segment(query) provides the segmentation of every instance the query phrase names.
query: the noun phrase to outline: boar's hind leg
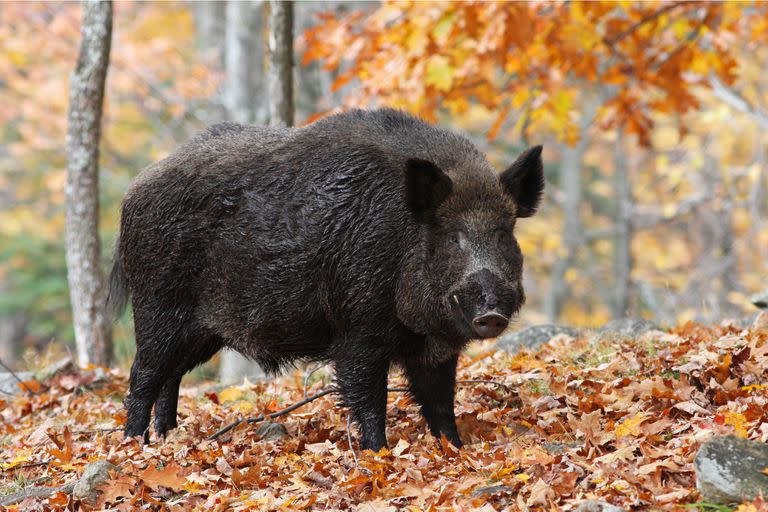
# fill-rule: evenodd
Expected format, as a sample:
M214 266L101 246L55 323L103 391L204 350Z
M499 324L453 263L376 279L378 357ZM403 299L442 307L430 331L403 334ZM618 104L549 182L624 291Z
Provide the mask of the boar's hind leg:
M417 362L405 361L405 368L410 384L411 394L420 405L422 414L426 420L433 435L438 438L443 434L455 447L461 447L462 443L457 431L454 408L457 355L436 366L428 366Z
M224 345L218 336L204 334L204 330L200 329L192 340L185 344L186 354L184 362L174 369L161 389L155 405L155 431L158 436L165 436L167 431L177 426L177 410L180 385L183 375L195 367L208 361Z
M127 418L125 432L126 437L143 436L145 443L149 441L149 434L148 430L152 408L165 382L178 371L179 358L190 349L184 346L189 330L189 317L179 308L169 307L153 303L150 307L143 307L139 299L134 298L134 320L137 352L131 369L129 394L125 401L127 409Z
M362 344L345 347L345 352L334 358L337 384L355 422L360 427L362 439L359 448L377 451L386 446L385 426L387 391L387 376L390 362L381 349Z

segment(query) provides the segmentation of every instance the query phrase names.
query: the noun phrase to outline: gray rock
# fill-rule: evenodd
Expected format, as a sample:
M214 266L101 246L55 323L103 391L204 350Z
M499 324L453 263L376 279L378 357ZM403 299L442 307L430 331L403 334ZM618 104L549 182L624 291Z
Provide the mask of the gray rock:
M754 295L750 298L750 302L758 308L768 310L768 289L766 289Z
M581 336L581 331L576 328L552 324L544 324L542 325L532 326L519 331L508 334L497 339L496 347L500 350L504 350L510 352L516 352L521 349L536 349L556 336L562 334L574 337Z
M574 510L577 512L626 512L622 508L612 505L604 501L600 500L587 500L578 504L578 505Z
M643 319L624 318L610 321L604 326L594 331L591 341L598 342L608 340L634 338L650 331L662 329L653 322Z
M514 491L514 488L508 486L502 485L496 485L490 486L477 488L472 491L471 495L476 498L485 497L500 493L510 493Z
M81 499L94 499L97 495L97 487L107 482L110 478L109 471L119 469L115 466L107 461L102 460L90 463L86 467L81 477L75 485L73 491L73 497Z
M760 312L755 312L750 315L746 316L731 318L727 318L723 320L720 324L721 326L732 325L740 329L747 329L752 327Z
M0 372L0 394L14 394L24 392L19 386L19 382L17 378L23 381L31 380L34 379L34 375L30 372L15 372L15 375L9 372Z
M289 435L285 427L279 423L267 421L259 424L254 432L260 436L261 440L268 441L278 441L283 439Z
M39 372L37 376L39 380L44 381L49 379L55 375L61 373L73 373L77 371L77 368L70 357L66 357L46 367Z
M694 460L697 487L704 501L725 504L755 499L759 494L768 495L768 476L761 471L768 466L768 445L758 442L731 436L719 436L709 440L702 445Z

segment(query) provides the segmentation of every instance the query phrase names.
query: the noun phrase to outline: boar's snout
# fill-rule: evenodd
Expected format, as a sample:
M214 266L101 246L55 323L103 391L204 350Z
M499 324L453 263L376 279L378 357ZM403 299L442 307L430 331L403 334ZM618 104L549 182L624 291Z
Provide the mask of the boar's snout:
M461 281L460 286L452 291L450 296L457 321L468 329L470 337L484 339L498 337L509 325L511 316L518 311L524 300L524 296L519 282L513 281L509 282L491 272L488 268L471 274Z
M494 312L489 312L476 317L473 319L472 324L473 329L480 338L495 338L505 330L509 323L509 319L501 314Z

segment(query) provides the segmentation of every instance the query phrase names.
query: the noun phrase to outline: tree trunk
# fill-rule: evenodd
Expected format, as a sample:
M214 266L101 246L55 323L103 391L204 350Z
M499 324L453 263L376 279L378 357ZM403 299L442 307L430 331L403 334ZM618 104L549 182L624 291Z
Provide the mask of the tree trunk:
M293 1L270 0L269 31L268 45L270 54L268 74L268 86L270 121L271 126L292 126L294 121L293 76Z
M66 194L66 260L79 365L95 364L106 365L110 364L112 349L111 330L104 311L105 293L104 281L100 266L100 243L98 231L99 210L98 193L98 162L105 79L109 60L112 26L112 2L83 1L82 39L76 66L70 78L70 91L66 147L68 156Z
M551 276L550 287L544 299L543 310L550 323L557 322L563 307L569 288L565 278L567 271L573 265L578 249L584 244L584 236L580 213L580 208L582 201L582 190L581 169L582 159L590 141L588 130L592 124L598 105L598 98L587 98L579 127L580 139L574 147L565 145L562 152L559 172L560 178L560 186L564 195L563 208L564 221L563 232L564 249L563 253L554 264Z
M632 235L632 206L633 202L631 185L627 160L627 154L624 144L623 130L618 129L614 155L614 192L616 199L616 234L614 242L614 273L615 279L614 290L615 294L612 306L612 318L623 318L627 313L629 307L631 287L631 275L633 264L631 249Z
M554 264L551 276L550 286L544 301L544 312L549 322L554 324L558 320L568 293L568 285L565 278L568 269L573 265L578 249L583 243L583 227L581 223L579 210L582 200L581 166L582 158L588 144L587 134L583 132L581 138L575 147L566 146L563 148L559 172L560 176L560 183L564 196L563 210L564 220L563 236L564 252Z
M261 69L261 54L253 49L259 49L261 34L257 27L256 18L262 7L259 3L248 1L229 1L226 8L225 64L226 76L224 87L224 101L228 119L242 123L252 123L255 119L257 102L256 79ZM221 354L219 371L220 381L225 384L241 383L244 377L263 378L264 374L257 364L234 350L224 350Z
M254 105L256 101L254 83L254 70L257 57L252 53L253 39L258 37L258 33L253 30L255 9L254 3L249 1L229 1L226 7L226 23L225 68L226 76L224 90L224 104L226 108L228 118L233 121L246 124L252 123L254 116Z
M221 51L225 30L225 13L227 6L227 2L206 0L191 3L194 9L195 22L198 44L201 50L206 51L217 50Z
M225 39L226 13L228 3L224 1L214 1L206 0L193 2L191 5L194 16L197 45L201 59L216 72L224 73L226 56ZM219 122L225 117L224 97L225 92L220 87L205 107L198 110L200 118L208 124Z

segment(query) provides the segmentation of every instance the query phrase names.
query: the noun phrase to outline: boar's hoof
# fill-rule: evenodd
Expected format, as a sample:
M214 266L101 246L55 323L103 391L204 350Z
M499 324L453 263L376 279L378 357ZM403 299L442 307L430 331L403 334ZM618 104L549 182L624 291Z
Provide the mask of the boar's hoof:
M477 335L483 338L492 338L497 336L502 333L509 323L509 319L499 313L491 312L476 317L472 322L473 329Z
M149 425L142 431L137 431L129 426L126 429L124 434L125 438L132 438L141 439L144 444L149 444L150 438Z
M162 420L158 417L155 422L155 431L158 436L165 438L168 431L172 430L178 426L176 419L170 420Z

